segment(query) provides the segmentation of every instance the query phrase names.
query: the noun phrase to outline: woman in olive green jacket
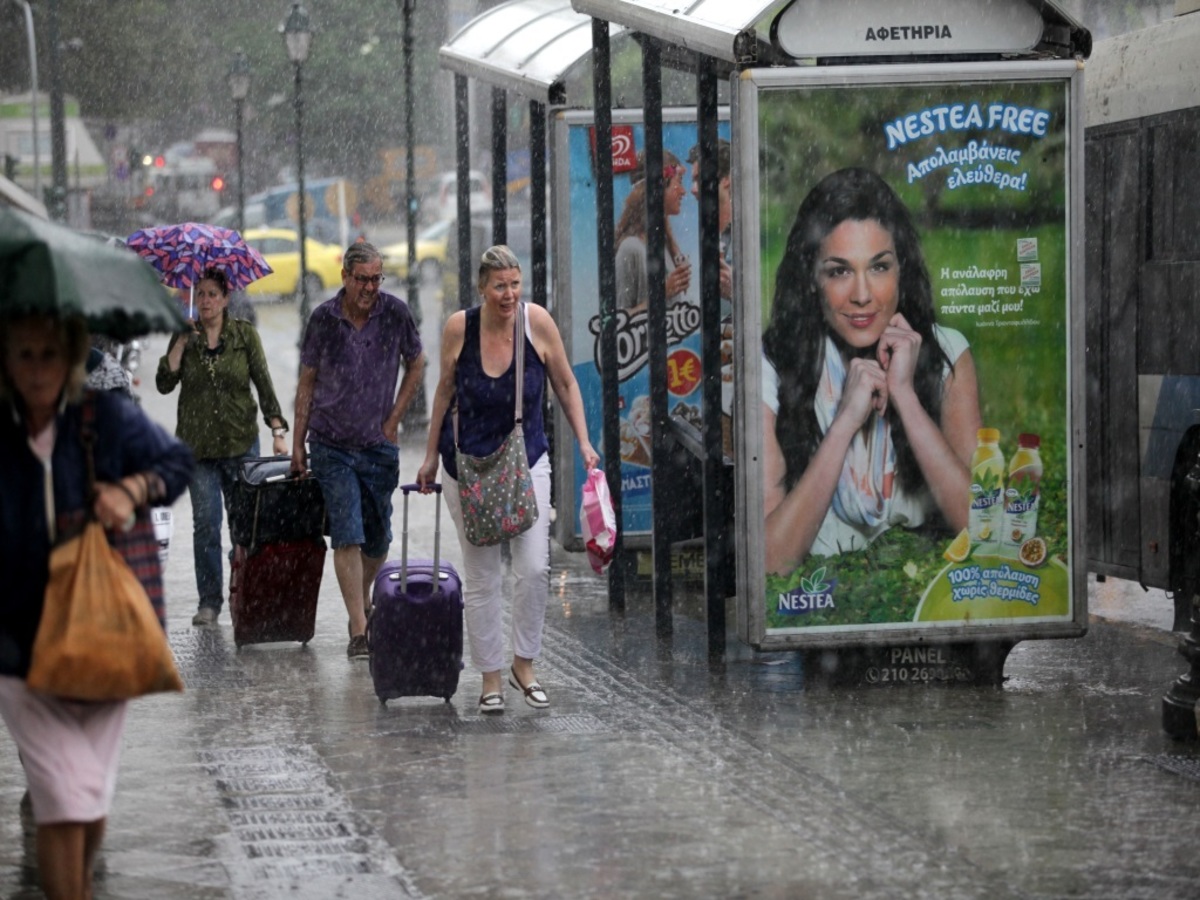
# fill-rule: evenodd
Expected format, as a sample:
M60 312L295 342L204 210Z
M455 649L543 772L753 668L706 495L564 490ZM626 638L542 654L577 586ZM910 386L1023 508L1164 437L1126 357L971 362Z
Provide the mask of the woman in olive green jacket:
M194 297L197 318L194 331L174 336L167 353L160 359L156 376L157 389L165 395L181 385L176 434L191 447L197 463L190 489L193 511L195 571L200 604L192 625L215 625L223 602L221 547L222 506L228 510L241 460L259 456L259 444L256 405L249 388L253 382L265 422L272 428L274 454L284 454L288 452L287 426L274 391L261 341L252 324L228 316L229 286L224 271L210 267L195 286Z

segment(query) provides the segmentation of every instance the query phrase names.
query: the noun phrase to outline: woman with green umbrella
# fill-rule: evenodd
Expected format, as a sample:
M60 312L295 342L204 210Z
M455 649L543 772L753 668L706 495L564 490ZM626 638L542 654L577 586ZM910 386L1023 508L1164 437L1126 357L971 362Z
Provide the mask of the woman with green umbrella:
M122 340L155 330L168 331L182 326L183 317L150 268L132 254L106 246L63 227L0 207L0 472L0 570L6 574L0 598L0 711L24 764L36 833L38 867L45 892L50 898L92 896L92 870L112 799L125 716L125 702L79 703L28 690L26 681L48 581L51 547L77 535L90 515L99 521L134 570L163 622L161 569L147 504L170 504L186 487L193 465L189 450L149 420L130 400L112 392L83 392L89 328ZM89 485L83 433L85 413L89 416L95 477Z
M127 702L77 702L29 690L26 681L48 581L50 549L78 533L90 516L103 524L161 610L162 586L156 543L152 538L132 545L124 533L140 522L144 528L132 534L149 534L148 506L172 502L186 488L193 461L187 448L149 420L131 401L113 392L82 391L89 344L85 322L80 315L0 311L0 472L0 571L5 572L5 589L0 595L0 712L23 761L35 823L38 869L48 898L91 898L93 866L113 797ZM85 432L92 433L93 485L87 475ZM43 270L43 292L53 294L54 274Z
M156 376L157 389L165 395L180 386L176 435L188 444L197 458L196 474L191 485L194 560L199 603L192 625L205 626L216 624L224 600L221 552L222 509L229 510L241 460L259 456L259 437L251 386L255 387L265 423L272 429L274 452L278 455L288 453L287 425L276 397L259 335L251 324L228 316L229 282L222 268L207 268L195 286L194 299L197 319L195 329L176 336L160 360Z

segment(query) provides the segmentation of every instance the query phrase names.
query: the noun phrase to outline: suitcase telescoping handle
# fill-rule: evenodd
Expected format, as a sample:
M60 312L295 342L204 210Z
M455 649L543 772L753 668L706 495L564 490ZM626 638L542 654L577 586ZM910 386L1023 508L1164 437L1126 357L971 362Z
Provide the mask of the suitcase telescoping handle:
M414 491L421 492L421 486L415 483L401 485L403 496L402 562L400 576L402 593L407 593L408 537L409 494ZM435 496L435 520L433 566L433 591L436 592L440 581L440 503ZM439 482L427 485L436 495L440 495L442 491L442 486Z

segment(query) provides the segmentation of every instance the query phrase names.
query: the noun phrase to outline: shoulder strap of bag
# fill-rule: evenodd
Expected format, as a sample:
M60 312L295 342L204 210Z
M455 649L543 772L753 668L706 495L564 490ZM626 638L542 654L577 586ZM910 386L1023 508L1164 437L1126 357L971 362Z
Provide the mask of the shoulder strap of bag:
M94 448L95 440L95 415L94 394L90 391L86 391L81 406L81 441L83 445L87 483L88 510L87 515L88 520L94 518L95 497L96 493L95 482Z
M516 320L514 325L515 331L514 337L516 360L516 372L514 426L521 426L523 417L523 371L524 365L525 331L524 327L525 303L519 300Z

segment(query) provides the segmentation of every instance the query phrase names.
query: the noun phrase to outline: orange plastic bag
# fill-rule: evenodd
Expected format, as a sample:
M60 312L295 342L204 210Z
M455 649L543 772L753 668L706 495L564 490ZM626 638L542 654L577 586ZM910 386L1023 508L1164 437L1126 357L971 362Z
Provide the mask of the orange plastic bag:
M81 534L55 548L51 553L44 608L33 648L27 685L30 689L69 699L99 701L128 699L155 692L184 690L170 647L144 588L119 553L111 548L99 522L89 522Z

